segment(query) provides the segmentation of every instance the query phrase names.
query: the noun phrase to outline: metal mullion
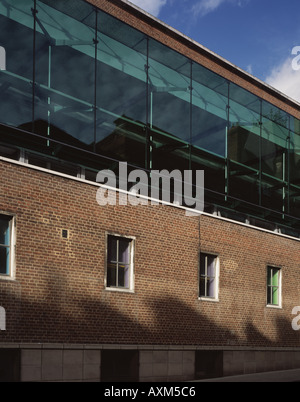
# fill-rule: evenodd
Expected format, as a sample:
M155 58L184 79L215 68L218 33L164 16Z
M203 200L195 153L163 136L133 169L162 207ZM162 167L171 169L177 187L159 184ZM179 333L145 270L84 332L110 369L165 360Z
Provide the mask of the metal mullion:
M96 8L95 11L95 38L94 42L95 48L95 53L94 58L95 56L94 65L94 123L93 121L94 127L94 138L93 151L96 152L97 131L96 125L97 121L97 67L98 47L98 12Z
M36 0L34 0L34 2L33 9L31 9L33 16L33 44L32 65L33 69L32 82L32 124L31 131L35 133L35 94L36 74L36 21L37 7Z

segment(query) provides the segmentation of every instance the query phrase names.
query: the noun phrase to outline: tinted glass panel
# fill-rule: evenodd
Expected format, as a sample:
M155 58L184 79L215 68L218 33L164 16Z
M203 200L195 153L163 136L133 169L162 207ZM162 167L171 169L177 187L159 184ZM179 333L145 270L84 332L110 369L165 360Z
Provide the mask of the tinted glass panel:
M229 164L228 179L228 194L236 199L247 201L246 203L259 204L259 176L258 172L260 168L260 137L261 133L260 124L260 114L261 102L259 98L234 84L230 83L229 118L229 127L227 140Z
M200 148L224 157L226 154L226 139L227 121L228 91L228 84L225 79L213 73L199 65L193 63L192 102L193 106L192 113L192 146Z
M32 92L33 70L33 33L34 21L32 11L34 7L33 1L27 0L8 0L0 2L1 45L6 49L6 71L1 71L0 78L0 87L1 97L6 100L0 103L0 122L9 125L20 127L27 127L31 132L32 110Z
M150 168L172 171L178 169L182 172L189 168L190 120L191 105L190 100L190 87L191 65L189 59L153 40L149 40L149 76L148 97L150 136L149 140L150 146Z
M146 93L147 71L145 67L147 63L147 42L145 37L139 32L103 13L99 13L97 57L97 109L96 132L96 149L97 153L119 160L126 161L134 165L145 167L146 138L145 126L146 122Z
M70 8L63 13L52 7L38 1L37 6L36 65L36 77L37 87L35 99L35 130L49 137L78 147L93 150L94 140L94 108L95 68L95 13L92 6L79 0L74 0ZM59 157L61 148L56 147L51 142L52 154Z
M286 113L272 105L262 100L262 171L265 173L282 180L286 178L286 163L287 155L286 153L288 145L289 131L289 119Z
M233 160L242 164L246 165L255 169L259 169L259 151L260 129L260 99L247 91L231 83L230 88L229 131L228 129L228 157Z

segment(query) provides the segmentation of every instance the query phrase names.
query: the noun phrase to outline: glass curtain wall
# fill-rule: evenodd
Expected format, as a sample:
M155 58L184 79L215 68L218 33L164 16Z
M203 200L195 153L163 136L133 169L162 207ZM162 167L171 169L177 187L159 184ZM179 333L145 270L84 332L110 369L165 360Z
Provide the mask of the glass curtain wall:
M205 170L206 203L257 214L264 218L275 216L279 220L289 215L300 216L300 125L299 120L204 67L82 0L51 1L47 0L0 0L1 45L5 48L7 70L0 72L0 90L5 101L0 103L1 142L27 149L29 162L36 163L38 158L44 158L43 166L54 168L54 163L72 162L75 170L80 166L96 172L104 168L118 170L118 161L125 161L134 168L174 171ZM18 132L7 127L18 127Z

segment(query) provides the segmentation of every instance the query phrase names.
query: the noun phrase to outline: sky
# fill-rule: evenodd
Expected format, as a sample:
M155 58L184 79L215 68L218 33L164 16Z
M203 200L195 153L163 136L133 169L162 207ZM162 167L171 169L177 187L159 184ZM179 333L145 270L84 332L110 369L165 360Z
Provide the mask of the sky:
M129 0L131 2L182 33L221 56L233 64L253 75L257 78L267 83L300 103L300 0Z

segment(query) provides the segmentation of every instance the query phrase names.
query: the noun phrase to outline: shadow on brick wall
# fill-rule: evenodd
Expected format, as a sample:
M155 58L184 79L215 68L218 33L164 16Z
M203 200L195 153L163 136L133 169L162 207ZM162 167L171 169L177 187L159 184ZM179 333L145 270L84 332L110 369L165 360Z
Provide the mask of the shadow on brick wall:
M253 323L244 318L233 324L218 325L213 317L209 318L194 308L173 297L150 298L141 300L140 294L126 294L111 292L106 292L104 301L103 291L99 289L98 295L93 287L94 298L86 289L80 293L75 289L70 289L66 281L58 277L42 290L35 292L33 283L31 294L23 294L19 284L12 283L0 284L0 303L6 310L6 331L0 331L0 342L78 343L95 344L186 345L276 347L283 346L295 347L299 346L300 334L292 329L291 321L275 314L273 319L259 324L263 329L264 333ZM243 330L237 330L241 324ZM226 316L222 321L226 322Z

